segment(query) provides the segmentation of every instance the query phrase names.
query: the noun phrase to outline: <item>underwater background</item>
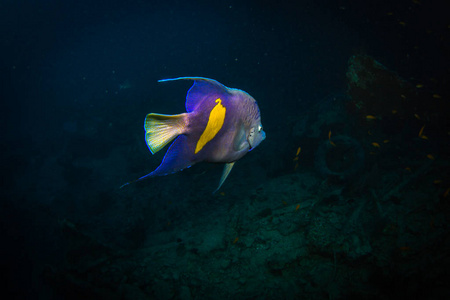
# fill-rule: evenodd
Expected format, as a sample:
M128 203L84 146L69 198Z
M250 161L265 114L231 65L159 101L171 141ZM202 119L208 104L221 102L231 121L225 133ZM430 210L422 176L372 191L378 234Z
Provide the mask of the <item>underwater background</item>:
M1 123L0 254L3 299L450 299L450 109L450 12L444 1L403 0L395 1L79 1L41 1L9 0L0 2L1 37L0 74ZM156 80L184 76L201 76L215 79L227 86L244 90L257 100L267 138L254 150L238 161L221 189L213 194L221 175L223 165L202 163L178 173L120 186L154 170L161 163L165 150L152 156L145 143L143 124L147 113L179 114L185 111L185 96L193 82L160 83Z

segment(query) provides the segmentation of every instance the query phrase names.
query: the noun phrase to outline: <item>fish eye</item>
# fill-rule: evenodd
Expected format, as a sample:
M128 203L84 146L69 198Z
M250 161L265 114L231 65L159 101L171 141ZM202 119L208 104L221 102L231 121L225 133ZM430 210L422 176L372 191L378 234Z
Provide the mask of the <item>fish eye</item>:
M260 132L264 129L263 128L260 124L258 127L258 131Z

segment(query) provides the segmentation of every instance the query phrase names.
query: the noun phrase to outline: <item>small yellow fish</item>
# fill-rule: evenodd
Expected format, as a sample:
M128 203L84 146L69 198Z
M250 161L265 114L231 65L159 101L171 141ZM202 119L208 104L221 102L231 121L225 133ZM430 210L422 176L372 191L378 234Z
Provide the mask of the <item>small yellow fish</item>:
M239 238L240 237L236 237L233 242L233 244L236 244L238 242Z
M416 88L421 88L425 85L421 84L418 84L417 83Z
M419 137L425 140L428 140L428 137L424 135L422 135Z
M399 21L399 24L403 26L406 26L406 23L402 21Z
M298 156L301 150L301 147L298 147L296 154L296 156Z
M293 161L298 161L299 157L297 156L295 157L294 157Z
M332 146L336 147L336 144L335 143L331 141L331 131L330 129L328 136L330 143Z
M444 192L443 196L444 198L447 197L450 191L450 188L449 188Z
M380 145L378 143L374 142L371 144L375 147L380 148Z
M423 132L425 125L420 129L418 136L421 137L422 137L423 133Z
M389 16L392 16L393 14L393 12L392 12L385 13Z
M296 212L300 207L300 204L298 204L295 209Z
M402 94L401 93L401 98L406 99L406 96Z
M388 143L390 141L386 139L386 140L383 141L383 143Z
M377 118L375 116L371 115L367 115L366 118L368 120L374 120Z
M437 99L441 99L442 97L438 94L433 94L433 98Z
M419 120L420 120L420 118L418 114L414 114L414 117Z
M435 158L432 154L428 154L427 157L428 158L432 160L436 159Z

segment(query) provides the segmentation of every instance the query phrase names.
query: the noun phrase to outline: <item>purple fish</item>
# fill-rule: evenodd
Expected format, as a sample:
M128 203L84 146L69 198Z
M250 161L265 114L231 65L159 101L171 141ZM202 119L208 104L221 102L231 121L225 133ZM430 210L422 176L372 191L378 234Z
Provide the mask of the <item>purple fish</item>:
M181 80L194 80L194 84L187 93L186 102L186 113L175 115L166 115L151 113L146 116L144 127L146 132L146 142L150 151L154 154L175 139L166 153L162 162L156 170L136 180L137 181L150 177L166 175L180 171L200 162L226 163L217 191L225 181L235 162L241 158L248 152L260 144L265 138L265 133L262 126L259 109L255 99L245 92L239 89L229 88L214 80L200 77L180 77L172 79L158 80L162 82Z

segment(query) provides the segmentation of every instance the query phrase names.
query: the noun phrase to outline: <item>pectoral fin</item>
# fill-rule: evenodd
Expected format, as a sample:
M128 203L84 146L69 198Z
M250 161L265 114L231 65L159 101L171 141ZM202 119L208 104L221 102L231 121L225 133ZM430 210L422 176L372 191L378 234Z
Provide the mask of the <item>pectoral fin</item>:
M225 164L225 168L224 168L222 176L220 180L219 186L217 188L213 193L217 192L220 188L226 179L228 175L233 167L235 163L236 162L231 162L233 163L229 163Z
M237 152L241 151L246 148L249 148L249 144L247 140L246 131L244 125L241 125L235 137L234 138L233 145L233 149Z

